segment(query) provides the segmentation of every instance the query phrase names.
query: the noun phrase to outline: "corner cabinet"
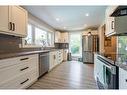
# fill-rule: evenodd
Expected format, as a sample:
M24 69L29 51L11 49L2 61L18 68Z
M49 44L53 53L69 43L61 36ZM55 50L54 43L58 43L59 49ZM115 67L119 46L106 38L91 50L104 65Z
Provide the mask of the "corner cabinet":
M115 34L115 29L114 28L115 22L115 18L110 16L118 6L111 6L107 7L105 15L106 20L105 18L106 28L105 34L107 37L112 35Z
M69 43L69 36L68 32L62 32L62 33L58 31L56 31L55 34L55 43Z
M26 37L27 35L27 11L19 6L0 6L0 23L1 21L0 26L0 33L5 34L12 35L20 37Z
M55 43L57 43L61 42L61 33L58 31L56 31L55 34Z
M69 43L69 33L68 32L64 32L62 33L61 34L61 39L62 43Z

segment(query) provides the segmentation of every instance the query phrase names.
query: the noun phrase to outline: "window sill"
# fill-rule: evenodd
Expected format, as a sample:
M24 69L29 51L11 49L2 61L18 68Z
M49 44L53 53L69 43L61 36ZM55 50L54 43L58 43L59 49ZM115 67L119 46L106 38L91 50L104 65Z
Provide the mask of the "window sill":
M40 45L24 45L20 48L42 48L42 46ZM54 45L52 46L46 46L49 47L54 47Z
M41 48L43 46L37 45L23 45L22 48Z

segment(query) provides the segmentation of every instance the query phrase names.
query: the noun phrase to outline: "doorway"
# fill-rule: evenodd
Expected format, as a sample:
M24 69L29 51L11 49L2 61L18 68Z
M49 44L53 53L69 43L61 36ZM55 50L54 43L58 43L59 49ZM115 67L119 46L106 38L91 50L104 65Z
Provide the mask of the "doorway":
M69 51L70 51L72 56L72 60L78 61L78 59L82 57L82 33L80 32L72 32L70 33L69 34L70 41L69 44L70 42L69 47Z

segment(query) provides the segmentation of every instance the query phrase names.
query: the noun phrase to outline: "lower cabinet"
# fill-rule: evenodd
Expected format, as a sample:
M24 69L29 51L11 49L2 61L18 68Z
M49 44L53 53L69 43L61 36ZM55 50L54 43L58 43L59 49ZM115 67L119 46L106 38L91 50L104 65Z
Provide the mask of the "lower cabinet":
M127 71L123 70L124 69L119 68L119 89L127 89Z
M62 63L63 59L63 49L59 50L57 52L57 62L58 64Z
M51 53L50 51L49 63L49 70L50 70L57 64L56 61L57 63L56 58L56 53L57 52L53 51Z
M68 51L68 49L64 49L63 52L63 61L67 61Z
M26 88L32 84L32 83L36 81L39 76L38 63L38 54L33 54L35 55L30 55L18 57L12 58L1 60L0 59L0 64L3 64L1 65L0 66L0 89L15 89Z
M63 59L63 50L61 49L62 50L51 51L50 53L50 57L49 61L50 65L49 66L49 70L53 69L55 66L61 63L62 63Z

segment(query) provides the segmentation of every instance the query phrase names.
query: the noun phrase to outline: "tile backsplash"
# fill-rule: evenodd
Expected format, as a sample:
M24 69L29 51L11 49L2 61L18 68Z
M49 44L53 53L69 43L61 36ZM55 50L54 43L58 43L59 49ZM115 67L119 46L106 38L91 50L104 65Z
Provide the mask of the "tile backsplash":
M22 44L22 38L13 36L6 35L0 34L0 54L12 52L16 52L29 51L37 50L41 50L41 48L40 47L36 48L38 47L34 48L36 47L30 48L32 47L28 48L19 48L19 44Z
M0 34L0 54L2 52L13 51L19 49L19 44L23 43L22 42L21 38L13 36L6 35L2 34Z

